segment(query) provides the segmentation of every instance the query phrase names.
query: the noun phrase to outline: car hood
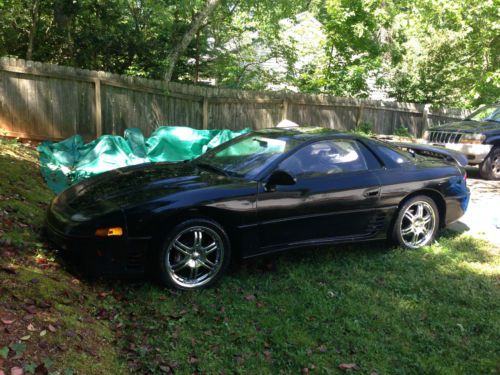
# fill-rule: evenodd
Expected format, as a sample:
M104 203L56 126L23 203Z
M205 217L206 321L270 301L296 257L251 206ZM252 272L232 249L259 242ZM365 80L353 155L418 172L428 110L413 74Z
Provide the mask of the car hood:
M435 127L430 128L429 130L434 131L461 131L475 133L479 133L494 130L500 130L500 123L490 122L486 122L467 120L462 121L447 123L443 125Z
M59 200L75 210L88 209L94 206L102 206L103 202L123 208L139 202L145 202L160 197L179 192L204 188L233 182L237 179L201 169L191 162L179 163L158 163L122 168L107 172L76 184L59 195Z

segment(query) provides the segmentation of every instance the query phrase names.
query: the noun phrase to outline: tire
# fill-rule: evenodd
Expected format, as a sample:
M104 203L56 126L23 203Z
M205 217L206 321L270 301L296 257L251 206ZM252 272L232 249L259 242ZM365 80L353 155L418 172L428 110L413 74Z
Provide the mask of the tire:
M213 220L200 218L187 220L176 226L169 234L163 243L159 253L159 278L162 284L168 287L183 290L195 290L208 287L216 283L222 276L230 263L231 253L229 238L223 228Z
M399 210L392 229L392 240L401 246L411 249L417 249L432 244L439 229L439 211L434 201L429 196L421 195L412 198L405 202Z
M480 175L483 179L490 180L500 180L500 146L494 146L490 152L483 162L479 166Z

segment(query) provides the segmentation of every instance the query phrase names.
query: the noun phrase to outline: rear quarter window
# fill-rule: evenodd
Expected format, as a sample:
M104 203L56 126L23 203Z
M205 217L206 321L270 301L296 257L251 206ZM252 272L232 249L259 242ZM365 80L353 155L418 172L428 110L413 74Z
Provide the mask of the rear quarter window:
M403 151L385 144L381 142L376 141L372 141L371 144L377 154L382 160L386 166L391 166L396 167L405 165L411 162L411 156L407 153Z

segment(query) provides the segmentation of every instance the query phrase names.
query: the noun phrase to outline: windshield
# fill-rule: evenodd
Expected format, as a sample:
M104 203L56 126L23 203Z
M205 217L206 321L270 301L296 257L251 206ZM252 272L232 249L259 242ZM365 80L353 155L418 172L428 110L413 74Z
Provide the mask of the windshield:
M466 118L467 120L480 121L489 121L500 122L500 106L498 105L489 105L491 106L486 106L479 109Z
M233 141L228 142L220 148L210 151L196 159L195 163L202 167L204 165L212 169L217 170L229 175L250 178L250 179L255 177L278 157L298 145L298 141L291 139L275 137L265 134L251 133L245 136L237 138Z

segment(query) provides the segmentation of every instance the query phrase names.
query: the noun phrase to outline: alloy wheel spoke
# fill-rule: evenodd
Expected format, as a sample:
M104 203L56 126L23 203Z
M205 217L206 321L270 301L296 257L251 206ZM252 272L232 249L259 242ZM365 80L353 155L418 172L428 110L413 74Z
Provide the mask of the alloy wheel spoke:
M404 217L408 219L409 221L413 223L413 222L415 218L415 217L411 212L407 211L406 212L404 215Z
M402 229L401 232L402 235L405 236L409 234L414 232L414 230L413 226L409 226L409 227Z
M416 231L414 231L412 236L411 243L414 245L416 245L418 240L418 235Z
M184 244L177 239L177 240L174 241L173 247L178 251L185 255L190 255L192 251L192 249L188 246Z
M187 265L190 259L190 258L187 257L183 259L175 264L171 266L172 270L176 272L181 270L185 268Z
M417 206L416 217L422 218L423 216L423 212L424 214L423 210L424 208L422 204L418 204Z
M202 248L202 249L206 256L207 255L211 253L217 249L217 244L214 240L214 242L207 246Z
M197 277L198 275L198 271L199 267L191 267L190 274L190 279L193 279Z
M423 219L423 223L426 225L430 223L432 219L432 216L430 215L426 215L428 216L424 216Z
M207 259L203 259L205 260L200 260L201 264L201 266L202 266L210 270L215 266L215 263L212 262Z
M201 247L202 243L203 236L203 232L199 230L196 230L194 233L194 246L197 247Z

